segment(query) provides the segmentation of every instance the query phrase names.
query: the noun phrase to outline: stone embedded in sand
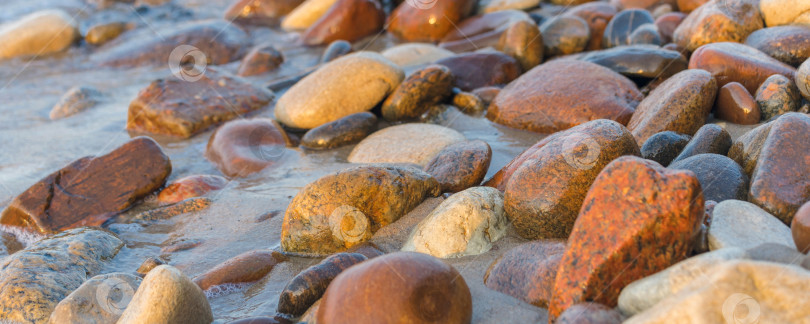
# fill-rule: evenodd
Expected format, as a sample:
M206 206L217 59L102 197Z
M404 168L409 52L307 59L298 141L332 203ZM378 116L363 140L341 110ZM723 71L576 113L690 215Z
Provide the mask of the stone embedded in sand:
M681 150L687 146L692 137L691 136L671 131L665 131L663 132L657 133L648 138L640 149L641 155L644 159L652 160L664 166L668 166L678 155Z
M63 51L71 45L79 34L75 21L65 11L53 9L37 11L10 22L0 25L0 44L4 44L0 49L0 60L13 58L46 55Z
M551 57L578 53L583 51L588 44L591 35L588 24L585 20L577 16L563 16L565 15L551 18L543 22L540 26L540 34L542 35L543 49L544 53L547 57Z
M720 202L730 199L735 199L742 200L747 199L749 178L738 164L729 158L723 155L709 153L707 154L698 154L672 163L669 167L670 169L687 170L694 172L701 184L705 199Z
M410 251L428 254L440 258L450 258L482 254L490 250L493 243L505 235L508 222L503 209L503 194L496 189L488 187L474 187L454 194L444 201L417 225L404 245L401 251Z
M755 48L786 64L797 67L810 57L810 27L802 25L793 25L789 26L782 26L760 29L750 34L745 41L745 44Z
M790 226L793 239L796 246L801 253L807 254L810 250L810 200L798 210L793 219Z
M446 147L451 144L465 140L462 134L452 129L443 126L419 123L409 123L385 128L370 135L358 143L346 159L352 163L411 163L424 167Z
M680 153L671 163L672 163L700 154L710 153L722 155L726 155L732 145L732 141L729 133L717 124L706 124L701 127L694 135L687 145L682 149ZM715 199L707 199L710 200L717 200Z
M219 170L229 177L243 177L258 172L280 160L285 152L285 147L292 143L286 133L277 122L268 118L257 118L248 120L242 119L229 122L216 129L208 143L205 154L206 158L216 165Z
M385 13L381 5L378 0L338 0L316 21L302 33L301 38L304 44L312 46L323 45L338 40L344 40L348 42L353 42L374 34L380 31L383 27L385 19Z
M59 302L90 277L102 270L105 261L113 258L125 243L110 232L92 228L76 228L41 240L7 257L0 259L0 318L9 321L31 323L45 323Z
M455 55L455 53L445 49L440 48L432 44L420 43L404 43L388 48L381 52L382 55L396 64L400 66L413 66L431 63L437 60Z
M370 134L376 129L377 121L377 117L373 114L369 112L363 112L344 117L335 121L324 124L308 131L301 139L301 146L310 149L330 149L358 142Z
M728 156L743 167L747 175L751 176L755 168L761 152L762 146L767 138L774 123L772 122L768 122L757 127L747 132L735 140L728 152Z
M542 240L525 243L506 252L490 265L484 278L485 285L489 288L519 299L539 307L546 307L552 296L554 283L561 258L565 250L565 243L561 241Z
M515 58L520 64L523 71L527 71L543 62L543 40L537 25L532 22L526 21L518 21L510 26L501 36L496 47L502 52Z
M605 29L602 38L602 47L607 48L624 45L629 45L632 33L641 26L645 24L650 24L654 23L654 19L648 11L641 9L627 9L619 12L610 20Z
M480 184L487 172L491 161L492 151L489 145L485 142L481 140L473 140L454 143L447 146L432 159L427 165L424 170L435 178L439 183L443 192L459 192L466 189Z
M784 224L790 224L793 217L800 206L810 200L810 160L807 155L810 150L810 116L799 113L788 113L775 120L764 142L752 174L748 200L780 219Z
M296 30L303 30L308 28L321 18L338 0L306 0L303 2L285 16L281 23L281 27L285 30L289 31Z
M663 49L657 46L643 45L632 45L628 46L620 46L608 49L586 53L577 59L599 64L616 72L631 78L644 78L649 79L660 78L665 79L687 68L688 62L679 52Z
M110 273L102 275L98 275L86 281L69 295L59 302L50 316L49 323L115 323L130 301L141 282L140 277L127 273Z
M383 103L381 109L382 116L389 121L409 120L417 118L431 107L444 101L452 95L452 90L454 82L454 77L449 68L442 65L430 65L412 73L403 81L396 88L393 92Z
M730 82L719 89L715 105L716 109L715 114L716 118L725 120L736 124L747 125L751 125L759 123L761 116L759 107L753 97L743 85L737 82Z
M619 312L602 304L589 302L583 302L572 306L565 310L557 319L556 324L618 324L622 323L622 317Z
M42 179L15 198L0 216L0 224L23 227L29 230L44 233L53 233L80 226L98 226L111 217L127 209L137 200L153 192L162 186L172 169L169 159L156 142L148 137L137 137L105 155L97 157L89 156L78 159L60 170Z
M158 194L158 201L164 203L176 203L189 198L198 197L206 194L209 192L218 190L222 188L227 184L227 180L222 177L214 175L192 175L174 181L168 185Z
M92 86L75 86L70 89L60 98L58 103L53 107L49 115L50 119L53 120L64 118L74 115L94 106L104 99L104 95L96 88Z
M304 314L316 301L320 299L333 279L349 267L367 260L364 255L356 253L339 253L331 256L321 261L321 262L302 271L293 278L286 286L279 296L278 307L277 311L283 314L287 314L298 317Z
M632 116L636 106L643 97L633 82L609 69L592 63L568 60L554 60L534 68L507 85L495 98L491 104L487 113L487 118L497 123L511 127L543 133L551 133L566 129L595 119L611 119L625 125ZM589 77L582 78L583 74Z
M629 283L657 272L685 258L691 249L691 239L699 228L704 214L704 201L699 182L690 171L667 170L654 162L635 157L620 157L605 167L594 182L585 200L573 230L568 240L568 246L558 269L554 295L550 304L549 316L552 320L572 305L586 301L595 301L612 307L616 305L619 293Z
M810 3L802 0L761 0L759 3L759 8L766 25L769 27L784 25L788 25L792 23L803 24L810 22Z
M265 44L256 47L246 54L238 69L237 75L242 76L250 76L262 74L277 68L283 63L284 59L283 55L270 44Z
M337 172L323 177L303 188L291 202L285 214L282 227L281 244L286 251L303 253L328 254L343 250L348 247L333 237L329 224L328 217L338 208L344 205L354 207L369 218L372 232L395 221L418 205L428 196L438 196L440 192L439 184L429 175L415 168L396 166L361 166Z
M286 261L287 259L284 255L278 252L267 250L253 250L241 254L227 260L219 264L205 272L195 277L192 281L199 286L202 290L206 290L214 286L229 284L253 282L261 279L271 271L279 263Z
M536 150L529 149L515 159L519 164L509 164L503 169L514 170L509 178L505 188L504 206L508 217L521 237L529 239L567 238L572 229L588 190L600 171L613 160L624 155L640 155L638 147L628 130L616 122L607 120L597 120L577 126L561 133Z
M507 55L500 52L479 52L477 53L465 53L450 57L438 60L434 63L441 65L447 66L450 70L455 78L455 86L464 91L470 91L482 87L508 84L522 73L519 62L515 59Z
M696 69L689 69L678 73L665 81L651 92L638 106L627 126L639 144L643 144L650 136L663 131L673 131L689 135L693 134L705 123L714 103L718 85L714 78L707 71Z
M689 69L702 69L710 72L716 78L719 88L731 82L739 82L752 94L756 92L758 87L769 77L774 74L780 74L793 79L796 72L794 68L779 61L749 46L737 43L727 42L706 44L695 50L690 58Z
M278 121L293 128L310 129L352 114L370 110L392 92L404 78L404 72L400 67L379 54L365 51L346 55L326 64L291 87L278 101L275 107L275 116Z
M777 117L788 112L798 111L801 103L801 93L794 82L783 75L776 74L767 78L758 89L755 96L756 102L761 112L762 120L768 120Z
M727 200L715 206L712 216L712 222L707 235L710 250L717 250L730 247L737 247L745 249L752 248L764 243L775 243L790 247L795 248L791 235L790 229L778 219L755 205L748 202L737 200Z
M142 282L128 306L117 323L124 324L149 323L213 323L213 315L207 299L202 290L177 269L168 265L161 265L149 272Z
M317 315L317 322L352 323L362 324L373 323L436 323L457 324L470 323L472 318L472 304L470 291L463 277L452 267L433 257L424 254L408 252L397 252L372 259L350 268L338 275L329 286L321 301Z
M743 42L753 32L764 27L757 5L757 0L712 0L698 8L687 16L674 32L673 41L678 45L692 52L705 44L720 42Z
M237 0L225 11L224 18L228 21L233 21L243 24L251 24L273 26L278 25L281 18L289 13L303 2L303 0Z
M209 68L204 73L199 80L192 82L173 77L154 81L140 91L137 97L130 103L127 122L127 131L153 133L188 138L206 130L210 127L237 117L249 112L262 108L273 99L273 93L267 90L258 88L249 83Z
M596 1L598 2L589 2L574 7L564 12L563 15L573 15L584 19L588 24L590 32L590 37L586 50L598 50L602 48L602 37L609 21L613 18L617 11L616 7L607 3Z
M472 13L477 1L469 0L459 0L457 1L413 2L402 2L390 15L386 24L388 32L404 40L411 42L434 42L441 39L464 19Z

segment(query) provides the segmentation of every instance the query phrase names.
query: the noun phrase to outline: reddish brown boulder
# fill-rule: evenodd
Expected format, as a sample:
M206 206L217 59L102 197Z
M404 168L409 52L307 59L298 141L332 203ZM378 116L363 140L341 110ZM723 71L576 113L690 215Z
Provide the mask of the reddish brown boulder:
M582 4L572 8L564 13L563 15L574 15L583 19L587 22L590 32L590 38L586 50L597 50L602 48L602 37L609 21L610 21L617 12L616 7L607 3L596 1Z
M539 307L546 307L551 298L558 267L566 246L564 241L542 240L523 244L508 251L490 265L484 277L485 285L489 288L519 299Z
M302 0L236 0L225 12L224 18L228 21L233 21L244 24L253 24L260 25L275 26L279 24L281 18L289 13L304 1Z
M263 107L273 99L273 93L256 87L251 84L209 68L196 81L192 82L173 77L154 81L144 88L130 104L128 112L127 130L135 132L146 132L187 138L203 131L212 126L229 120Z
M242 61L238 69L237 75L242 76L250 76L262 74L273 70L279 67L283 63L284 59L283 55L270 44L264 44L256 47L249 52Z
M810 26L802 25L793 25L789 26L782 26L760 29L750 34L745 41L745 44L755 48L786 64L797 67L810 57Z
M565 60L554 60L541 65L529 71L507 85L496 97L491 104L487 113L487 118L497 123L516 128L542 133L551 133L566 129L595 119L612 119L624 125L629 121L638 103L643 97L633 82L607 68L588 62Z
M317 323L431 323L464 324L470 323L472 318L472 298L466 283L457 270L434 257L425 254L409 252L397 252L372 259L350 268L338 275L329 286L320 303L317 315Z
M760 120L760 109L753 97L743 85L737 82L731 82L721 87L718 93L715 105L716 108L715 117L721 119L737 124L748 125L758 124Z
M573 230L568 240L568 246L560 264L555 282L554 295L550 304L549 317L551 322L568 308L578 303L592 301L615 308L620 291L631 282L656 273L687 257L694 234L698 231L704 215L704 199L699 182L691 171L669 170L654 162L636 157L622 157L610 163L598 176L587 196Z
M175 203L190 198L202 196L209 192L218 190L222 188L227 184L227 180L219 176L211 175L194 175L175 180L159 193L158 197L158 201L162 203Z
M520 21L511 25L501 36L497 45L497 49L514 58L519 62L523 71L527 71L536 66L542 63L544 54L543 49L543 39L537 26L534 22Z
M464 141L451 144L444 148L425 168L425 172L432 175L440 184L442 192L459 192L471 187L479 185L486 174L490 164L492 153L490 146L485 142L481 140L475 140L471 141Z
M398 37L408 41L435 42L440 40L465 18L473 12L476 2L472 0L460 0L456 1L433 1L429 2L411 1L403 1L390 15L387 23L389 32Z
M259 280L269 273L277 264L287 260L287 257L278 252L267 250L254 250L246 252L227 260L211 269L195 277L192 281L196 284L203 290L207 290L211 287L226 284L242 283L253 282Z
M333 279L349 267L367 260L364 255L356 253L337 253L323 260L319 263L304 270L298 274L288 283L280 294L277 311L280 313L292 315L296 317L304 314L316 301L320 299Z
M712 0L701 6L687 16L674 32L673 38L675 43L682 47L692 51L706 44L720 42L743 42L753 32L764 27L757 0Z
M169 158L155 141L147 137L137 137L105 155L97 157L89 156L81 158L42 179L15 198L0 215L0 225L17 226L41 233L54 233L81 226L98 226L111 217L127 209L137 200L153 192L162 186L172 169Z
M618 324L622 323L622 318L620 313L614 309L598 303L584 302L572 306L565 310L556 321L556 324Z
M480 48L484 48L496 45L504 32L514 24L521 22L531 23L536 29L536 25L526 12L515 10L503 10L471 17L463 20L457 27L450 30L441 40L438 46L459 53L473 51Z
M382 116L387 120L392 121L407 120L417 118L425 112L431 107L444 101L452 95L452 90L454 83L454 77L451 71L448 67L441 65L430 65L412 73L402 82L397 87L393 92L383 103L381 109Z
M795 69L749 46L730 42L722 42L705 45L695 50L690 59L689 69L702 69L710 72L718 82L718 86L722 87L729 82L740 82L751 94L756 93L758 87L769 77L774 74L780 74L792 80L795 75Z
M221 172L230 177L243 177L259 171L275 163L284 155L286 145L291 144L290 139L278 123L273 120L264 118L259 118L250 120L235 120L221 126L213 133L207 145L205 154L206 158L216 165Z
M322 16L305 31L301 36L303 43L312 46L323 45L338 40L344 40L349 42L353 42L374 34L382 30L385 19L385 14L378 0L337 0L337 2Z
M641 146L650 136L663 131L672 131L683 134L692 135L704 124L713 106L718 87L716 81L707 71L696 69L688 69L676 74L665 81L655 89L640 103L627 126Z
M810 150L810 116L800 113L787 113L776 119L763 145L751 178L751 183L748 197L749 201L757 205L778 218L786 224L790 224L792 219L801 205L810 200L810 158L808 154Z
M480 53L465 53L441 59L435 62L437 64L447 66L455 77L455 86L464 91L470 91L482 87L507 84L518 77L522 72L519 62L511 56L498 52L482 52Z
M797 248L802 253L807 254L810 250L810 201L808 201L796 213L790 225L792 236Z

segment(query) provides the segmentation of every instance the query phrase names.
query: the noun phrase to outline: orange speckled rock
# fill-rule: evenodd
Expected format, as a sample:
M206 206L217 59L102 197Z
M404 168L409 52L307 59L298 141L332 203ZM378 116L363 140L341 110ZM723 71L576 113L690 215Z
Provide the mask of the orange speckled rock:
M224 16L226 21L234 21L245 24L253 24L273 26L278 25L281 18L290 12L303 2L303 0L238 0L227 9Z
M810 116L800 113L787 113L778 118L773 124L760 152L759 157L752 175L749 196L749 201L757 205L778 218L786 224L790 224L793 217L801 205L810 200L810 145Z
M624 125L629 121L636 107L643 97L634 83L625 77L609 69L590 62L575 61L560 59L542 64L523 74L500 91L491 104L487 113L487 118L497 123L516 128L542 133L551 133L566 129L595 119L612 119Z
M589 2L574 7L564 13L563 15L573 15L578 16L587 22L590 32L590 39L586 49L590 51L594 50L598 50L602 48L602 37L606 28L608 23L618 11L616 7L610 4L603 2Z
M212 175L193 175L176 180L163 189L158 196L158 201L165 203L175 203L190 198L202 196L211 191L219 190L227 184L227 180L223 177Z
M688 14L709 1L710 0L677 0L678 7L682 13Z
M286 146L292 142L278 123L271 119L265 118L257 118L249 120L242 119L229 122L221 126L212 134L207 146L205 154L206 158L216 165L221 172L230 177L243 177L259 171L273 164L282 157Z
M703 69L710 72L716 78L719 88L730 82L738 82L745 86L749 93L753 94L764 81L773 74L780 74L793 80L795 76L795 69L749 46L737 43L727 42L720 42L702 46L693 52L689 64L689 69Z
M317 315L317 323L352 323L357 324L402 323L469 324L472 318L472 298L468 287L464 279L457 270L434 257L425 254L410 252L398 252L371 259L345 270L332 281L320 303Z
M342 40L353 42L378 32L382 29L385 19L385 14L378 0L338 0L332 7L302 34L301 38L306 45L314 46L327 44L333 41Z
M433 1L429 2L415 1L403 1L390 15L388 21L388 31L398 37L408 41L435 42L440 40L465 18L471 14L476 4L475 0L456 0L452 1Z
M566 246L564 241L542 240L523 244L508 251L491 264L484 277L485 285L489 288L514 297L539 307L547 307L548 302L551 298L558 267Z
M608 165L599 175L588 193L568 242L568 246L562 259L555 283L554 293L549 310L550 323L569 307L580 302L593 301L615 308L620 291L629 283L660 271L685 258L690 250L692 237L698 230L704 214L704 200L699 181L691 171L669 170L654 162L636 157L621 157Z
M243 283L256 281L262 278L270 272L276 264L288 260L285 256L278 252L267 250L252 250L227 260L204 273L197 276L192 281L202 289L206 290L213 286L231 283Z
M691 51L709 43L724 42L743 42L752 32L765 27L757 5L759 0L712 0L701 6L687 16L674 32L673 39L676 44Z

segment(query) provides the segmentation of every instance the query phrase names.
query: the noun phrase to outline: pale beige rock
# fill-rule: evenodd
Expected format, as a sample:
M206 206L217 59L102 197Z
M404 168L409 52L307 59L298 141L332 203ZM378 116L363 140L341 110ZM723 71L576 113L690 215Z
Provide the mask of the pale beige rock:
M59 52L70 46L79 34L77 29L75 20L62 10L44 10L29 14L15 21L4 24L0 27L0 60L23 56L39 56Z
M707 235L710 250L716 250L728 247L737 247L745 249L754 247L764 243L776 243L795 248L790 229L777 218L752 203L736 200L725 200L717 205L713 210L712 222Z
M493 0L486 4L480 11L483 13L489 13L498 11L514 9L517 10L522 10L534 8L540 5L541 0Z
M323 66L294 85L278 100L275 109L275 116L278 121L293 128L310 129L352 114L370 110L395 89L404 78L404 72L399 66L377 53L371 52L357 52L339 58Z
M134 295L129 305L119 319L117 324L162 323L188 324L203 323L211 323L213 319L211 308L203 291L179 270L169 265L160 265L149 272Z
M440 258L446 258L476 255L489 251L492 247L492 243L504 236L508 223L503 206L503 194L497 189L490 187L473 187L460 192L453 195L443 202L416 226L402 250L424 253Z
M806 307L810 296L810 272L795 265L784 265L775 263L743 260L721 262L710 270L710 274L693 281L680 292L662 300L656 306L628 319L625 324L643 323L647 324L664 323L668 324L705 323L806 323L810 317L810 307Z
M787 25L793 23L799 23L806 22L809 17L810 19L810 1L804 0L760 0L759 4L760 10L765 21L766 26L770 27L782 25Z
M453 52L436 46L432 44L422 43L406 43L404 44L396 45L381 52L382 55L396 64L403 67L406 66L411 66L431 63L440 59L456 55Z
M111 273L96 276L86 281L58 304L51 315L49 323L53 324L66 323L101 324L116 322L131 300L142 281L140 277L126 273Z
M349 163L410 163L425 167L442 149L451 144L465 140L462 134L452 129L442 126L430 124L414 123L389 127L376 132L365 138L353 149L348 158Z
M285 16L281 23L281 27L286 30L301 30L309 28L312 25L328 11L330 7L335 4L338 0L306 0Z

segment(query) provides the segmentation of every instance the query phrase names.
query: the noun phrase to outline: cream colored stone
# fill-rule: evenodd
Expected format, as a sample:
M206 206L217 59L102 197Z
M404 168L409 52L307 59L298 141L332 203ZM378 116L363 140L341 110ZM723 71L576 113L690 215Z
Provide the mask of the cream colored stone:
M404 43L384 50L381 54L396 64L403 67L419 65L431 63L441 59L455 55L453 52L436 46L432 44L422 43Z
M404 73L401 68L379 54L372 52L357 52L337 59L323 66L291 87L278 101L275 108L275 116L278 121L293 128L310 129L352 114L370 110L395 89L404 78Z
M493 12L513 9L518 10L522 10L534 8L540 5L541 0L492 0L481 9L480 12L485 13L489 13Z
M795 22L800 23L803 21L807 21L810 16L810 1L804 0L760 0L759 4L760 10L765 21L766 26L770 27L782 25L787 25Z
M499 190L489 187L473 187L452 195L440 205L416 226L402 250L424 253L441 258L459 257L480 254L488 251L492 248L492 243L504 236L508 223L503 206L503 195Z
M412 123L389 127L373 133L360 142L352 151L347 160L353 163L410 163L425 167L442 149L451 144L465 140L462 134L452 129L439 125L416 123Z
M75 40L78 35L76 23L68 14L60 10L44 10L29 14L15 21L4 24L0 27L0 60L23 56L39 56L59 52L70 46Z
M169 265L160 265L148 273L126 309L117 323L119 324L162 323L188 324L211 323L213 319L211 308L203 291L179 270Z
M282 20L281 27L286 30L301 30L306 29L312 25L328 11L338 0L306 0L298 6Z
M737 247L745 249L751 248L764 243L772 243L781 244L795 249L795 244L792 239L790 228L785 225L777 218L752 203L736 200L727 200L718 204L713 211L712 222L707 235L710 251L728 247Z

